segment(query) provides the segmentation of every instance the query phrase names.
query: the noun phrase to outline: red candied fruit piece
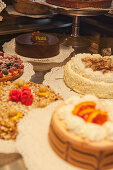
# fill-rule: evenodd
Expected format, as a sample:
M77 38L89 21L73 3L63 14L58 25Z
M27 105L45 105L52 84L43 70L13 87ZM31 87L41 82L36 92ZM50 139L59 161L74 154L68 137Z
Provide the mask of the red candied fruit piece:
M21 71L21 69L18 69L18 73L22 72Z
M13 73L13 69L12 68L8 70L10 73Z
M14 70L12 71L17 71L17 68L15 67L11 68Z
M108 120L108 116L106 115L99 114L91 121L94 123L102 125L103 124Z
M12 71L12 76L15 76L17 74L13 72Z
M1 50L0 52L0 56L4 56L4 54Z
M3 76L3 75L0 71L0 78L4 77Z
M18 57L15 57L15 60L18 60Z
M22 70L24 67L23 63L20 67Z

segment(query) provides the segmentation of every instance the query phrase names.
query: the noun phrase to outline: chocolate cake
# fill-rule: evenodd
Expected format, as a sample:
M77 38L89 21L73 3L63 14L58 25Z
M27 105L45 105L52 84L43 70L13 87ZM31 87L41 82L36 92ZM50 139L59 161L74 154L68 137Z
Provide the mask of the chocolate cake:
M59 40L56 36L49 34L43 34L38 32L38 34L37 35L37 31L35 35L35 33L31 34L30 33L26 34L18 35L20 36L16 37L16 47L15 49L16 53L22 56L30 58L40 58L38 59L44 58L48 58L53 57L59 54ZM35 37L34 39L33 37L34 35ZM35 39L35 42L34 40Z
M111 4L112 0L46 0L46 2L51 4L64 7L75 8L85 8L89 7L100 8L107 8L111 6Z
M41 15L39 14L44 14L48 13L48 7L44 5L40 4L37 2L33 2L29 0L14 0L13 5L15 10L18 12L26 14L35 14L33 15L37 14Z

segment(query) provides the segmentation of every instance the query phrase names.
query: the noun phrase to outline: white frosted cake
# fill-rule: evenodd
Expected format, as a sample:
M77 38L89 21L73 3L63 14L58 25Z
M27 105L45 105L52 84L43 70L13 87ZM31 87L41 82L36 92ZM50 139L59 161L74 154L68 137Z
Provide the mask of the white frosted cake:
M73 90L81 94L93 94L101 98L113 98L113 56L108 56L102 57L101 55L97 54L92 54L94 55L88 54L77 54L68 62L67 63L64 68L64 81L67 86Z

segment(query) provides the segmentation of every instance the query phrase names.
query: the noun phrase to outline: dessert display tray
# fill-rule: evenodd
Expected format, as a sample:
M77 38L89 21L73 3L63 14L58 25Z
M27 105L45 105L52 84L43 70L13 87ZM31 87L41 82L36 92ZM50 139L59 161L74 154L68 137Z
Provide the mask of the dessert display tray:
M53 166L54 166L54 170L62 169L63 170L84 170L82 169L74 166L66 162L59 157L52 149L49 144L48 139L48 129L51 117L55 107L60 103L58 102L59 103L54 103L50 105L45 109L39 109L39 111L38 112L34 111L34 112L29 114L24 121L24 125L20 131L20 134L17 141L16 145L17 149L21 154L24 158L24 162L22 158L20 158L15 161L10 163L10 164L3 166L1 170L7 170L7 166L10 170L20 170L36 170L35 168L42 170L49 169L49 170L53 170ZM65 99L75 94L80 95L72 91L67 87L66 86L63 81L63 76L64 72L63 70L63 66L61 67L57 67L52 69L51 71L46 74L43 80L43 83L49 85L53 88L54 88L56 92L60 92L61 93L63 98ZM32 138L31 142L28 142L29 139ZM29 123L29 127L28 129L28 125ZM51 76L51 81L50 79ZM111 170L113 169L108 169Z
M45 109L39 110L39 112L35 112L27 117L25 121L25 127L23 127L24 132L20 130L20 134L16 144L16 147L19 153L23 156L24 160L20 157L13 162L9 164L5 164L4 166L0 167L0 170L32 170L36 170L36 168L42 170L48 169L49 170L56 170L60 169L65 170L83 170L83 169L73 166L70 164L66 162L56 155L50 146L48 140L48 130L51 117L52 113L53 113L54 109L59 103L54 103ZM46 59L42 60L38 59L33 59L27 58L20 56L25 62L28 61L33 65L35 71L39 71L39 73L35 74L33 82L37 81L37 74L39 79L41 79L44 84L48 84L49 85L55 90L61 94L64 99L76 93L70 90L70 89L66 87L63 81L63 66L71 57L70 55L73 51L72 47L67 49L61 48L62 49L61 54L54 59ZM89 9L78 9L80 10L72 9L68 9L68 15L75 16L101 15L107 12L109 10L107 9L103 10L97 9L99 10ZM8 45L7 43L2 47L4 48L4 52L8 52L10 54L15 53L15 39L11 40ZM59 9L55 9L55 12L60 11L57 13L66 14L67 13L67 9L61 8ZM44 78L44 76L43 72L50 69L56 66L62 66L54 68L49 72L47 74ZM27 69L27 74L29 74L29 69ZM32 129L32 125L34 125L35 129ZM32 142L28 142L29 140L30 138ZM54 7L50 7L51 9ZM51 76L51 80L50 82L50 78ZM25 128L29 126L29 128Z
M49 14L39 15L33 15L23 14L16 11L13 7L14 6L9 5L8 7L7 5L6 12L7 10L8 14L13 15L26 16L26 17L35 18L42 18L51 17L55 14L53 12L47 13Z
M55 12L59 14L61 14L73 16L92 16L103 15L107 13L108 11L109 13L110 8L106 9L96 8L82 8L78 9L72 8L68 8L52 5L47 3L43 3L48 6L49 6L50 10Z
M35 71L44 71L49 70L54 67L60 66L61 64L61 66L65 64L70 58L73 53L74 49L70 46L71 47L67 47L62 45L60 47L60 52L57 56L49 58L41 59L29 58L22 56L17 55L24 61L29 62L32 64ZM3 51L6 53L11 54L16 54L15 49L15 39L12 39L11 41L4 43L3 47Z

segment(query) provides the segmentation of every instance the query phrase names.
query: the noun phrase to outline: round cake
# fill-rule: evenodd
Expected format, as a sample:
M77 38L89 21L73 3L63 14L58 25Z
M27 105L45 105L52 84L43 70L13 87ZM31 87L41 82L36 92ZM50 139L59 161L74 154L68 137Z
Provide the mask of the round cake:
M79 96L74 96L67 100L56 109L52 117L49 130L49 140L50 144L55 152L63 159L68 162L76 166L80 167L84 169L93 170L97 169L102 170L113 168L113 104L112 102L110 103L106 101L101 101L94 96L90 95L87 95L82 98L78 97Z
M97 54L92 54L94 55L88 54L78 54L74 57L68 62L67 63L64 68L64 81L67 86L76 92L80 93L81 94L93 94L101 98L113 98L113 56L108 56L102 57L101 55Z
M39 14L40 15L48 13L48 7L44 5L40 4L37 2L35 2L31 0L14 0L13 5L15 10L18 12L25 14L31 14L31 15L35 14L33 15L37 14L38 15Z
M59 39L55 36L50 34L46 34L38 32L34 32L36 33L30 34L31 33L19 35L20 36L16 37L16 45L15 49L16 53L22 56L32 58L48 58L53 57L59 54Z
M0 52L0 82L9 81L14 80L18 78L23 74L24 68L23 62L20 58L15 55L13 56L14 55L9 55L2 52Z
M112 0L46 0L46 2L51 4L64 7L75 8L85 8L89 7L100 8L107 8L111 6L111 4Z

